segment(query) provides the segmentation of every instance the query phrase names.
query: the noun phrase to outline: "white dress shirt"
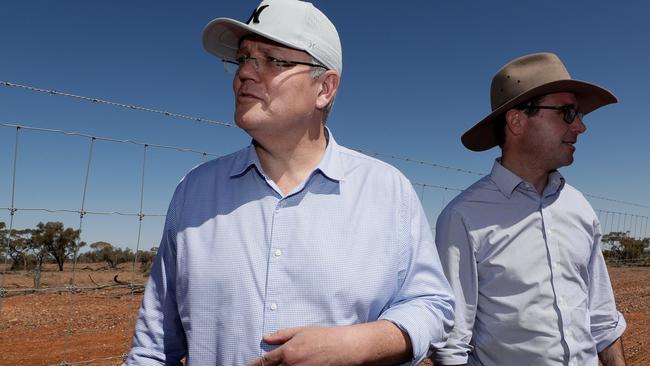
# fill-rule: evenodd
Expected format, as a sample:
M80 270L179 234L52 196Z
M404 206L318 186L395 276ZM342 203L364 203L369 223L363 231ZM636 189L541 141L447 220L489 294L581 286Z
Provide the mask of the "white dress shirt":
M455 326L445 347L437 351L435 359L443 365L468 363L472 365L597 365L597 354L623 334L626 326L624 318L616 309L608 272L600 249L601 229L596 214L582 194L566 183L558 171L552 172L544 192L540 195L535 188L502 166L497 159L490 175L484 177L456 197L442 212L437 223L436 243L445 272L456 297Z
M287 195L283 195L278 187L264 172L253 146L203 164L191 171L177 187L169 209L162 240L147 286L137 322L131 350L126 365L177 365L183 356L188 366L219 365L243 365L276 347L262 342L263 336L288 327L315 325L328 326L358 324L382 319L391 321L409 334L413 349L413 364L418 364L426 355L432 342L443 345L453 321L453 301L424 212L410 182L392 166L338 145L331 136L322 160L306 180Z

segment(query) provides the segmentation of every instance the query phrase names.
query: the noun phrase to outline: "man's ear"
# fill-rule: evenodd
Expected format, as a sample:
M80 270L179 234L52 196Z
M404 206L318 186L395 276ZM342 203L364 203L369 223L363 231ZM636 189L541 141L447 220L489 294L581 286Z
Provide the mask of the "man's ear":
M506 133L510 133L511 135L518 136L522 134L524 129L525 124L527 121L527 117L522 111L515 109L511 109L506 112L505 117L506 129Z
M318 78L318 82L320 82L320 89L316 103L316 107L320 109L327 107L334 98L338 89L340 82L340 76L338 72L333 70L328 70Z

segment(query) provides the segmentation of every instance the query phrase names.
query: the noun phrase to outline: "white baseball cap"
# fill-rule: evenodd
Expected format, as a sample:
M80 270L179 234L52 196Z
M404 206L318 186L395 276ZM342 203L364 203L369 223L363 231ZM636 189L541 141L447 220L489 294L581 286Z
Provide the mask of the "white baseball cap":
M234 60L241 38L247 35L255 34L295 49L302 50L308 53L329 69L342 73L342 51L339 37L336 28L324 14L310 3L297 0L264 0L256 8L246 23L228 18L217 18L208 23L203 32L203 46L209 52L223 59Z

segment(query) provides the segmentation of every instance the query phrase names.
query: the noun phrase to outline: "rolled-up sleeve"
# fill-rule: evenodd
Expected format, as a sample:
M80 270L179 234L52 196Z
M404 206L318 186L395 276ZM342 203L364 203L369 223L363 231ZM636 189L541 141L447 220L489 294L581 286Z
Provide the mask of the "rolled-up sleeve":
M174 222L175 211L173 199L167 215L163 237L150 274L145 291L143 301L138 316L132 343L132 347L124 366L145 366L180 365L181 358L185 356L187 348L185 334L181 323L176 300L176 288L175 284L176 272L176 233Z
M402 214L398 226L400 240L402 244L400 270L399 276L400 284L400 289L388 308L381 314L380 319L388 320L394 323L409 335L413 349L413 359L411 364L417 365L427 356L430 344L443 345L453 325L453 310L454 302L451 290L442 270L436 247L424 212L415 193L412 188L407 191L401 207Z
M433 344L435 361L443 365L455 365L467 363L469 354L472 349L470 342L475 319L478 297L478 276L474 248L471 242L468 229L461 215L451 207L447 207L439 216L436 226L436 243L444 272L452 288L456 301L454 326L446 344L442 347Z
M613 292L609 276L602 252L601 247L601 232L599 223L595 221L594 228L595 236L589 266L589 295L590 327L592 336L596 343L598 352L600 352L611 344L623 334L626 328L626 322L623 316L616 308Z

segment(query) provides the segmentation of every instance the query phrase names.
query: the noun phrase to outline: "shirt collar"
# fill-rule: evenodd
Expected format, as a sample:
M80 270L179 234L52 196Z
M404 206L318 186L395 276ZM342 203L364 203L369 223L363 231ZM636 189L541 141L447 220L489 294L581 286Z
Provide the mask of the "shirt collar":
M565 183L565 179L563 177L559 172L560 171L555 170L549 174L549 177L547 185L544 190L544 196L554 195L562 189Z
M501 159L497 158L494 163L490 175L490 177L499 189L506 197L510 198L514 190L522 183L527 183L518 176L506 168L501 163ZM561 174L556 170L550 173L547 185L544 190L544 196L552 195L559 191L564 186L565 180Z
M328 127L325 127L325 133L328 138L328 144L324 154L321 160L315 169L320 171L327 177L335 181L339 181L344 180L344 171L341 159L341 147L336 142Z
M237 154L232 166L230 173L231 178L242 175L251 167L253 166L257 167L258 171L262 172L261 164L255 150L253 142L240 154Z
M319 171L328 178L336 181L340 181L344 179L344 171L341 160L341 147L337 144L330 131L329 128L325 127L325 133L328 138L327 146L324 154L314 171ZM245 149L244 154L239 154L234 162L230 173L230 177L235 177L241 175L247 171L251 166L255 166L259 172L263 172L261 164L253 143Z
M514 190L523 180L519 177L501 165L501 159L497 158L494 163L491 171L490 176L491 180L495 183L497 187L506 197L510 198Z

